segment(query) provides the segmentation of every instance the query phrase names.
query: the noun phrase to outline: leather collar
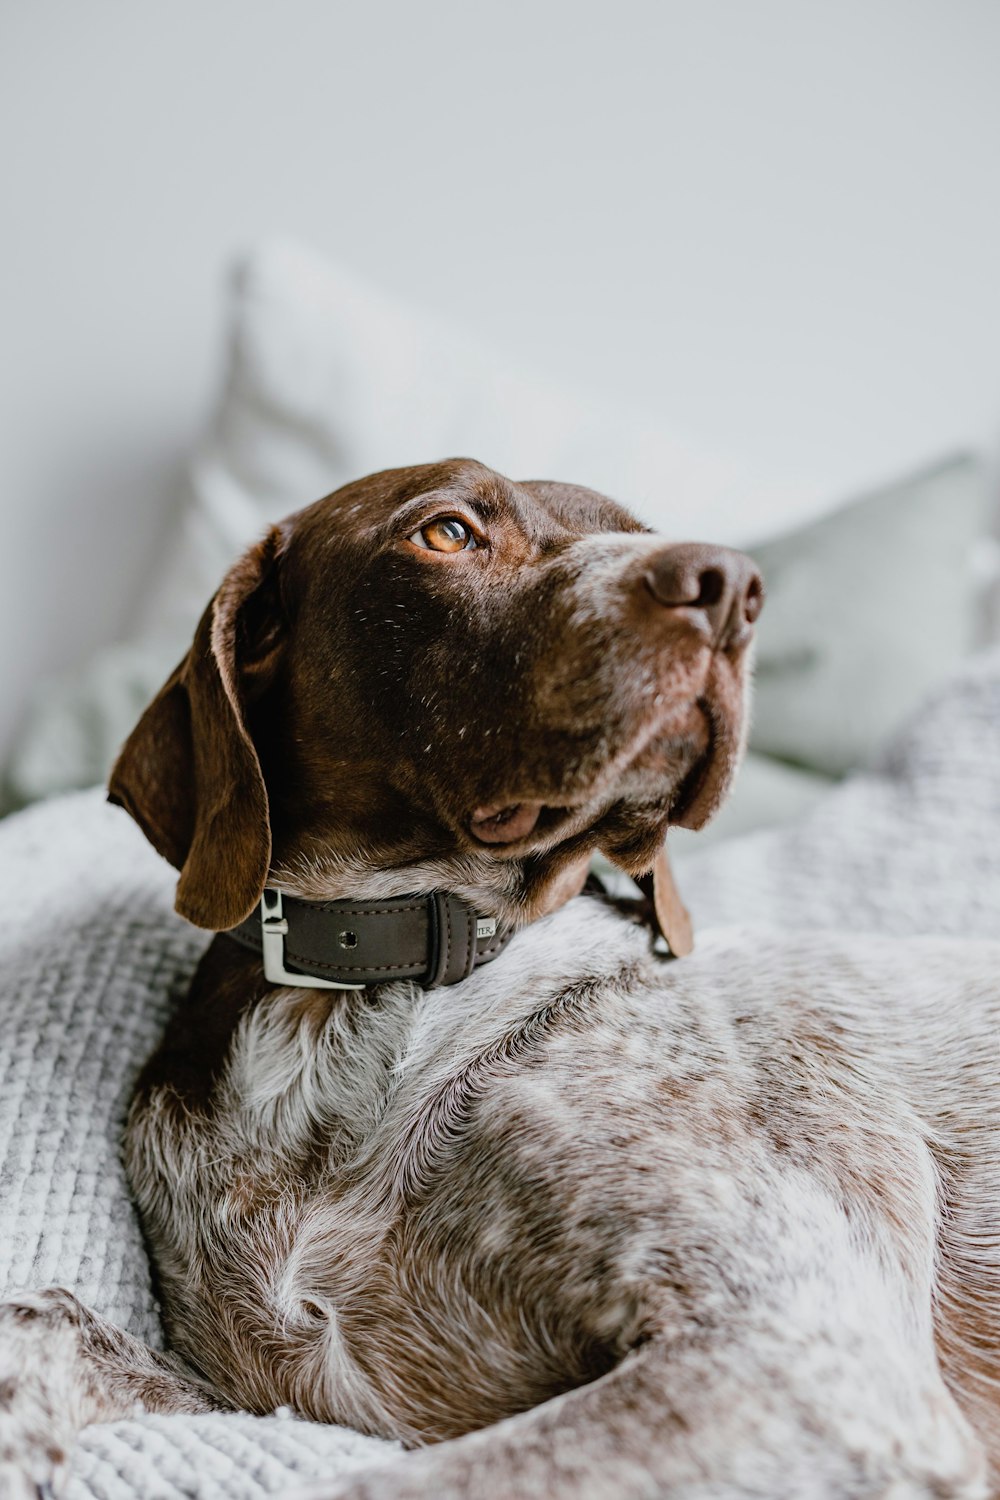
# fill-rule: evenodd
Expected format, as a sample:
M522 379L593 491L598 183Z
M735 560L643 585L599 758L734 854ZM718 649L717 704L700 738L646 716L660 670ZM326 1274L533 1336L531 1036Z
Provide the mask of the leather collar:
M446 893L368 901L343 900L310 901L267 888L257 909L244 922L222 935L262 954L265 975L272 983L311 988L362 988L406 977L427 989L458 983L471 974L474 968L497 957L512 936L511 930L501 930L493 919L480 916L464 900Z

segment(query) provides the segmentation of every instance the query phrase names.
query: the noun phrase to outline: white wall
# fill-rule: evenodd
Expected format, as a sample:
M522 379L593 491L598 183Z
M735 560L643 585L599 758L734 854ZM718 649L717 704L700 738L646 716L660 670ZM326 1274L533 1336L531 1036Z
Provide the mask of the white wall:
M255 237L280 230L327 250L553 372L636 401L678 430L743 459L757 472L833 490L868 481L956 443L990 438L1000 406L1000 6L993 0L638 0L480 3L475 1L173 0L139 5L123 0L32 0L0 17L0 295L3 301L0 484L0 742L11 730L24 689L44 667L71 667L94 644L119 632L165 525L173 476L206 414L220 365L221 287L229 258Z

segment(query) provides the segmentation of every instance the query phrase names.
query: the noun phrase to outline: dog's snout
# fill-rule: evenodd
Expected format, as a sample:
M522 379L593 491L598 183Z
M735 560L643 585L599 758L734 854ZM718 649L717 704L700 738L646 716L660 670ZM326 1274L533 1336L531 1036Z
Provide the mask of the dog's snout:
M681 544L666 547L655 556L645 572L643 582L655 601L664 608L700 611L705 618L714 643L723 647L737 644L748 636L762 609L764 592L761 576L751 559L739 551L702 544Z

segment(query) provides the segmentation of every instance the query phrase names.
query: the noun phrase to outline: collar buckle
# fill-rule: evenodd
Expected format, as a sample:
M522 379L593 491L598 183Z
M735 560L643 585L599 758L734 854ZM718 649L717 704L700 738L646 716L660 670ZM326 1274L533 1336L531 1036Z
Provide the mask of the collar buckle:
M293 987L358 991L366 989L366 985L331 980L308 974L288 971L285 966L284 941L288 931L288 921L284 918L281 892L273 888L264 888L261 900L261 937L264 974L269 982Z

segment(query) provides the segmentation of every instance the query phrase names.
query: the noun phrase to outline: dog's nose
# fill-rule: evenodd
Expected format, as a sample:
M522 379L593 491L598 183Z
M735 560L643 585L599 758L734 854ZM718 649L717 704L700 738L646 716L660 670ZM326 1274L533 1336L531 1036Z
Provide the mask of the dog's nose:
M669 609L698 610L704 615L714 643L723 647L736 645L746 639L763 606L764 592L761 576L751 559L741 552L721 547L692 543L666 547L653 558L644 575L644 583L656 602Z

